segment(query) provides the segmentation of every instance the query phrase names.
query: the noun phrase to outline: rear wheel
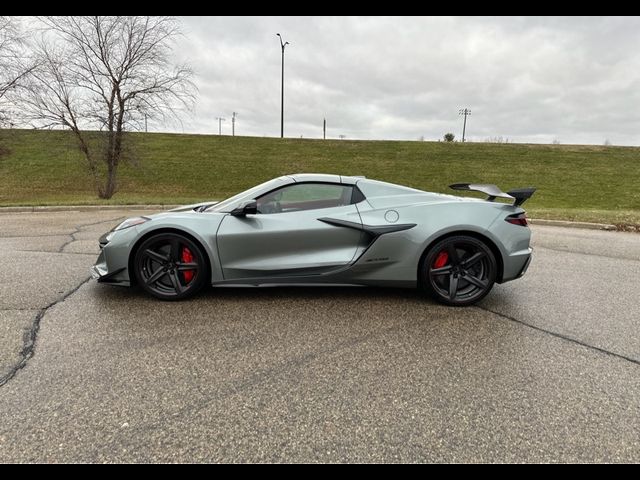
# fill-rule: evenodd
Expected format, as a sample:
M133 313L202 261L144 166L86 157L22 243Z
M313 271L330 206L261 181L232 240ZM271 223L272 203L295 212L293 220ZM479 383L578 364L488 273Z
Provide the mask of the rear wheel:
M179 300L187 298L198 292L207 282L209 275L208 263L206 262L205 255L200 246L186 236L175 233L160 233L150 237L144 241L136 251L134 262L135 274L139 285L146 291L157 298L164 300Z
M434 245L424 258L420 267L422 283L425 289L433 298L442 303L454 306L466 306L476 303L487 295L495 282L497 271L496 259L490 248L482 241L473 237L460 235L446 238Z

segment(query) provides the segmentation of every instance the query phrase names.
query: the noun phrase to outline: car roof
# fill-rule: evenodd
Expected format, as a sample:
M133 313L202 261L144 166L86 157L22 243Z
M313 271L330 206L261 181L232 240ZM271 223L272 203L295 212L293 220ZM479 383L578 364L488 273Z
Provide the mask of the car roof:
M332 174L303 173L287 175L296 182L316 182L339 183L349 184L351 185L366 177L361 176L344 176Z

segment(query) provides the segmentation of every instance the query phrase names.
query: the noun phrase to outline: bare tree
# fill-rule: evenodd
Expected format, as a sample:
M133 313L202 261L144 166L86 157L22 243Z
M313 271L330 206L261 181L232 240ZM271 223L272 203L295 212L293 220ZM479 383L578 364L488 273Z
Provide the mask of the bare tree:
M46 30L36 49L40 66L32 74L28 91L21 100L30 119L37 126L47 128L61 127L70 129L77 139L100 198L110 199L117 190L117 170L123 158L126 131L139 129L145 120L176 115L179 107L189 107L194 98L195 89L191 81L192 70L184 65L171 65L170 55L175 37L179 35L179 25L173 17L131 16L42 17Z
M14 17L6 16L0 16L0 126L7 124L12 125L14 121L11 110L14 105L12 101L12 94L20 86L27 76L33 69L35 65L27 56L24 49L24 40L18 20Z

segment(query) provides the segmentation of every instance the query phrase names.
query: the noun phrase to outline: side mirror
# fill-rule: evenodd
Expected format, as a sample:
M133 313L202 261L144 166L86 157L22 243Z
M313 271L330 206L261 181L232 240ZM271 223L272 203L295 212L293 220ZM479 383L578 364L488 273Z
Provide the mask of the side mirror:
M231 215L238 217L245 216L248 214L257 214L257 204L256 200L249 200L251 201L245 202L230 212Z

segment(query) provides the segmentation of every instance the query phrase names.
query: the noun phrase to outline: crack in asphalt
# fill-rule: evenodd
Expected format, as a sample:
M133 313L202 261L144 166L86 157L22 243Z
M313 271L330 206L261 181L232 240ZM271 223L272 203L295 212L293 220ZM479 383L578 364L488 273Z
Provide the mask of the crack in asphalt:
M0 379L0 388L6 384L23 368L27 365L29 359L34 356L37 337L42 319L48 310L58 304L64 301L90 280L90 275L80 283L66 292L55 300L39 310L34 318L30 329L23 334L23 347L20 353L20 360L5 374Z
M576 338L557 332L540 327L527 322L491 309L482 306L476 305L475 308L485 311L500 317L509 321L552 336L562 340L570 342L592 350L630 362L636 365L640 365L640 360L593 345Z
M67 253L63 251L67 246L76 241L75 235L82 232L84 228L101 224L106 223L117 221L127 217L120 216L115 218L101 221L87 224L81 224L74 227L75 231L69 234L65 234L72 238L66 242L59 247L57 253Z
M30 329L23 334L23 346L20 352L20 360L10 368L8 372L0 377L0 388L6 384L22 369L26 366L29 360L34 356L37 337L42 319L48 310L59 303L64 301L90 280L90 275L71 289L65 292L55 300L44 307L39 309L32 322ZM48 253L68 253L63 251L65 247L77 240L74 236L83 231L84 228L97 225L116 221L124 218L120 216L111 219L85 224L80 224L74 227L75 231L65 235L72 238L60 247L57 252L45 252Z

